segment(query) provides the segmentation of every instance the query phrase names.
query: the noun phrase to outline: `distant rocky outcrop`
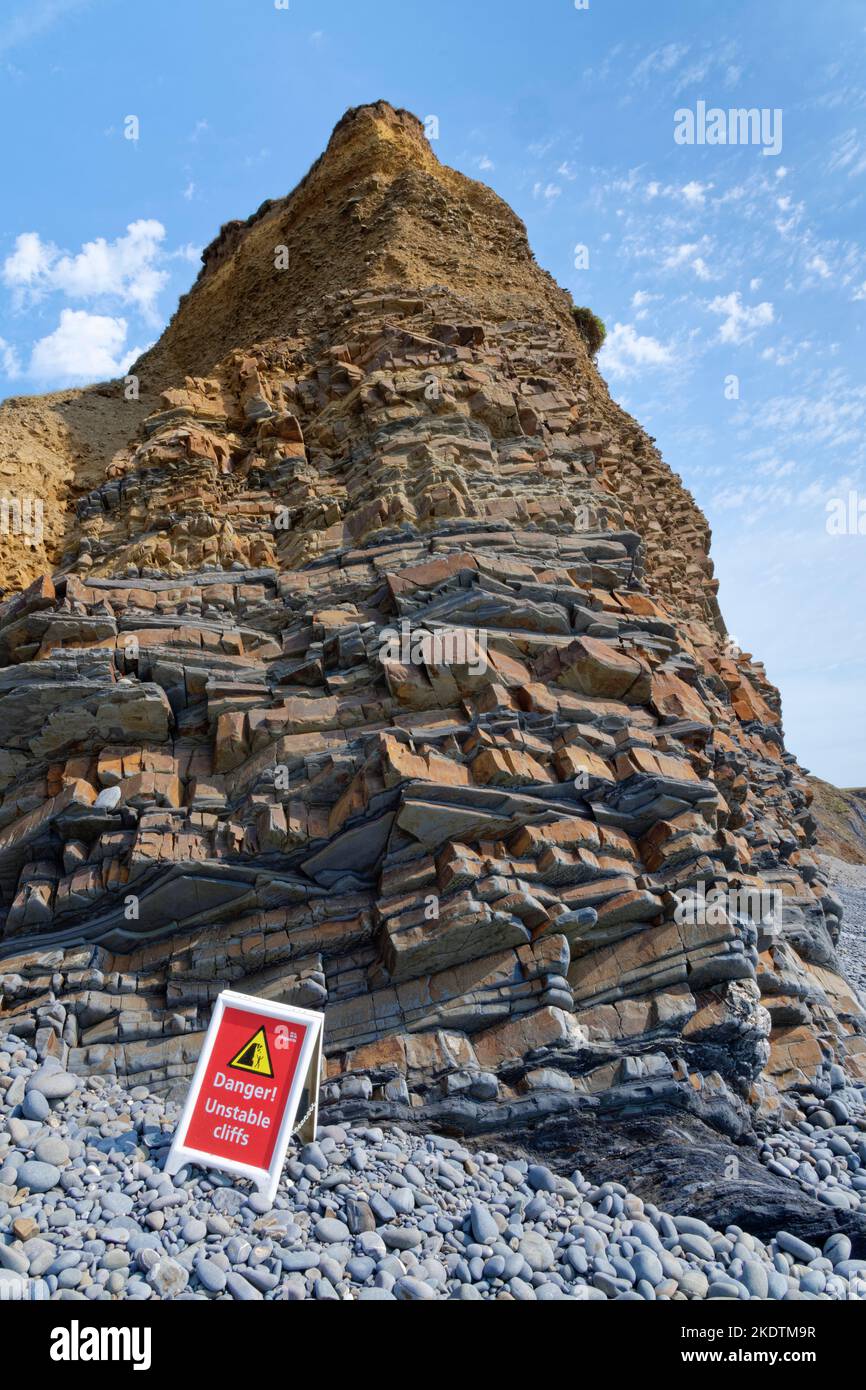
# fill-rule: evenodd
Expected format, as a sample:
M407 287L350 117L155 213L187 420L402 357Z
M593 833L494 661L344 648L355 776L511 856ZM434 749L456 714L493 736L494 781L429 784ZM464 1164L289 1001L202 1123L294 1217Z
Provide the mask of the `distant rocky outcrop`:
M78 1071L179 1092L190 1075L216 994L226 986L326 1011L327 1102L336 1116L426 1114L450 1131L497 1132L565 1110L622 1117L666 1106L737 1133L775 1114L797 1121L801 1097L824 1091L831 1066L866 1080L866 1018L836 960L841 908L814 857L813 791L783 740L780 699L760 663L729 644L719 609L706 519L640 427L609 398L562 290L533 262L522 223L491 191L438 164L417 120L382 103L347 113L324 155L292 196L225 230L161 341L135 369L156 407L111 454L106 476L77 502L54 567L0 607L0 907L2 1022ZM763 892L774 911L752 910ZM117 397L112 430L128 405Z
M854 864L866 864L866 788L843 789L812 776L809 780L814 795L813 812L816 822L816 846L824 853Z

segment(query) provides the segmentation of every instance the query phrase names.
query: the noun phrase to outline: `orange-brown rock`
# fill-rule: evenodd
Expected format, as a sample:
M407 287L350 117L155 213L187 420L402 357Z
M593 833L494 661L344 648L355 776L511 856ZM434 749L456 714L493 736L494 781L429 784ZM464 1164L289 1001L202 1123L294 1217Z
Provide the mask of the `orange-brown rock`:
M639 425L613 403L577 328L570 298L533 260L521 222L491 191L440 165L413 116L380 103L346 113L322 158L292 194L223 229L161 341L136 365L143 400L129 411L117 386L3 406L0 432L28 480L41 468L52 493L42 548L10 558L8 536L0 549L8 594L0 606L0 1018L73 1066L181 1089L192 1069L216 994L225 986L326 1011L327 1103L365 1100L402 1114L438 1098L462 1108L532 1097L555 1070L562 1095L721 1104L777 1109L836 1064L864 1076L866 1017L835 956L840 909L809 849L814 831L808 784L783 745L780 699L758 661L730 651L716 596L706 519ZM275 244L289 246L290 273L274 270Z

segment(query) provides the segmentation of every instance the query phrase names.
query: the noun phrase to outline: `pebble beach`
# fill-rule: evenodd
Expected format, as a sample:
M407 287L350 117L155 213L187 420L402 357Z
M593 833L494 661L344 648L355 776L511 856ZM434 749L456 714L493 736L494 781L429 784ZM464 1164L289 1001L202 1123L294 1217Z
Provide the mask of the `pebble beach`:
M169 1179L162 1171L179 1108L137 1087L128 1092L99 1076L80 1079L9 1034L0 1045L0 1287L2 1297L64 1300L518 1300L852 1300L866 1297L866 1260L853 1258L851 1240L836 1232L819 1249L782 1230L767 1244L734 1225L718 1231L699 1219L667 1214L618 1183L591 1184L579 1171L559 1175L546 1166L470 1148L443 1136L416 1137L398 1128L320 1126L317 1141L291 1151L273 1206L247 1185L192 1167ZM849 1085L841 1072L828 1075L827 1093L800 1127L768 1137L761 1159L830 1207L866 1210L866 1088Z

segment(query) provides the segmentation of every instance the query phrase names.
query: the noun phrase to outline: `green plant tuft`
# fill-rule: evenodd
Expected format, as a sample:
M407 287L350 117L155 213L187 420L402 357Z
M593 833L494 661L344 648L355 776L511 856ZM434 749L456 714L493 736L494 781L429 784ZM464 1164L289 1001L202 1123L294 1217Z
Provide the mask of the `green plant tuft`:
M573 306L571 311L577 328L584 339L591 356L595 358L603 345L606 337L606 326L602 319L589 308L584 306Z

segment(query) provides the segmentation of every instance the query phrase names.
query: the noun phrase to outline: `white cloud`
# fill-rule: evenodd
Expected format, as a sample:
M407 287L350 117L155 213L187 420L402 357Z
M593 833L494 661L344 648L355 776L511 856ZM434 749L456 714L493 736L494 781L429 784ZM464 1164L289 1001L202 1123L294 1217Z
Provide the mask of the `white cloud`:
M632 298L631 305L635 312L635 316L636 320L641 320L647 317L648 313L648 306L652 303L661 299L661 295L641 290L637 290Z
M151 322L157 322L156 299L168 280L168 273L156 266L162 254L161 244L166 234L162 224L152 219L142 219L128 225L126 234L110 242L101 237L84 244L77 254L61 253L54 244L43 242L37 232L23 233L17 237L14 251L3 264L2 279L21 302L39 298L50 292L59 292L74 300L114 297L123 303L134 305Z
M712 64L710 59L704 58L683 69L673 88L674 93L678 95L689 87L705 83L711 70Z
M125 319L93 314L83 310L64 309L54 332L38 341L33 347L28 375L43 383L103 380L119 377L144 349L126 347L127 323Z
M775 219L774 224L776 229L783 238L789 237L796 232L804 217L805 209L802 203L795 204L789 195L776 199L776 205L781 215Z
M836 463L829 456L831 450L838 455L838 467L866 468L866 385L852 382L843 370L818 372L808 388L798 393L765 398L747 414L744 437L753 440L763 431L772 437L774 451L782 448L793 454L801 452L805 438L814 458L820 456L825 463Z
M174 260L182 260L194 264L198 263L201 259L202 251L202 247L192 243L188 243L167 254L167 259Z
M767 346L761 353L761 359L772 363L778 367L785 367L790 365L795 361L805 352L811 351L813 347L812 343L808 339L793 343L790 339L785 339L780 344Z
M704 236L699 243L682 243L670 249L663 260L663 268L669 270L680 269L689 266L700 280L710 280L712 276L706 261L698 252L709 250L711 244L708 238Z
M775 455L758 464L757 471L760 475L777 478L783 478L789 476L797 470L798 464L793 460L782 460Z
M857 177L866 170L866 148L861 144L857 129L851 129L839 137L835 143L828 167L833 172L846 172L849 177Z
M5 339L0 338L0 372L9 379L14 379L21 375L21 367L17 351L14 345L7 343Z
M697 181L692 181L680 188L680 195L687 204L691 206L701 206L705 203L706 193L713 188L713 184L702 184Z
M0 28L0 55L5 53L45 31L66 14L84 8L91 0L29 0L19 14L14 16Z
M632 81L646 84L653 82L666 91L678 95L688 89L720 82L729 87L737 86L744 70L738 59L737 46L731 42L721 44L704 42L694 45L688 43L670 42L651 50L637 65L632 74Z
M698 249L698 243L682 243L670 249L663 263L665 268L672 269L682 266L692 258Z
M545 185L540 182L536 182L533 188L533 197L536 198L542 197L549 202L554 200L560 196L562 191L561 187L552 183Z
M824 257L816 253L807 263L807 270L813 271L823 279L827 279L831 278L831 272L828 264Z
M650 201L662 197L683 201L688 207L697 208L705 206L707 194L716 186L712 183L702 183L695 179L683 185L673 184L662 184L658 179L651 179L646 184L644 190L645 197ZM616 192L633 192L637 186L639 170L631 170L627 180L619 179L612 182L609 187Z
M624 324L617 322L607 338L600 357L600 365L604 373L625 377L636 375L644 370L668 367L674 363L674 351L672 345L663 343L653 337L640 335L632 324Z
M708 311L722 316L724 320L720 329L720 341L739 345L751 339L757 330L775 322L775 317L772 303L766 301L754 306L743 305L740 292L736 291L726 296L718 296L707 305Z
M670 73L689 52L689 45L672 42L652 50L635 68L632 75L634 80L646 81L655 73Z
M17 289L28 289L40 283L48 275L52 263L59 253L52 244L42 242L37 232L21 233L16 239L15 250L4 262L2 274L3 281L7 286Z

